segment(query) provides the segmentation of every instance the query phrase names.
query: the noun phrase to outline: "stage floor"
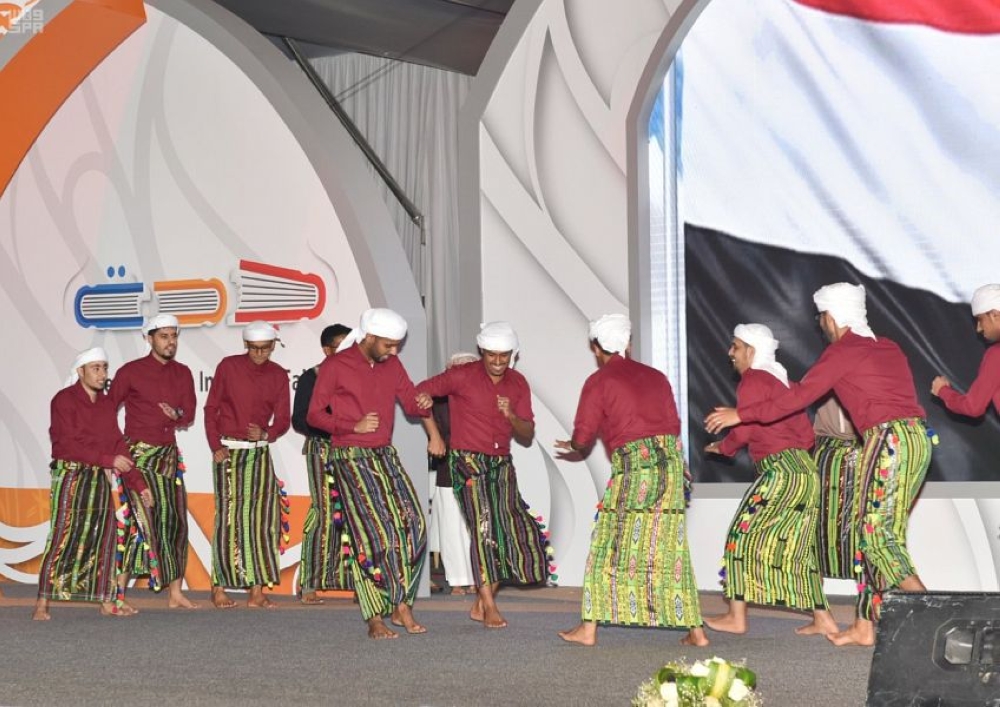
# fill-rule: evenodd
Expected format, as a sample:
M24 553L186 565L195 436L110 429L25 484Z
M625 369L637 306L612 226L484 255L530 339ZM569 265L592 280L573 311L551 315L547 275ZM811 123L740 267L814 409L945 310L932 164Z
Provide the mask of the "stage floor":
M194 611L165 609L165 598L140 589L129 594L141 614L127 619L99 617L96 605L52 603L51 622L30 621L35 587L3 584L6 597L0 600L0 706L52 705L175 704L185 707L228 705L405 705L433 707L489 705L628 705L638 685L669 659L718 657L744 661L759 674L760 692L768 707L851 707L864 704L872 649L834 647L822 637L797 637L793 628L807 620L805 615L765 610L751 611L751 627L743 637L709 632L712 645L699 649L679 645L680 631L602 627L596 648L565 644L555 633L578 621L579 588L503 589L499 604L511 626L503 630L487 630L467 617L472 597L440 595L418 600L414 612L429 633L386 641L368 640L356 605L344 598L328 599L323 606L303 606L291 597L276 596L276 610L215 610L204 593L190 593L204 607ZM705 614L721 612L725 606L718 594L701 596ZM838 621L845 626L853 615L853 605L841 602L833 608Z

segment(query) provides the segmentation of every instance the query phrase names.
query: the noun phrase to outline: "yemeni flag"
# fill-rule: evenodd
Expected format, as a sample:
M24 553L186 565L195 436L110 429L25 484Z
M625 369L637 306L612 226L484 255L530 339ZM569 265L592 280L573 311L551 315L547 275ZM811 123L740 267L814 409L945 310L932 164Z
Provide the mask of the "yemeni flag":
M695 451L711 440L700 423L712 406L735 401L735 380L725 355L734 325L743 321L769 324L783 344L777 355L797 380L826 346L814 319L813 290L839 280L865 284L869 294L869 319L876 333L897 341L909 357L920 400L940 437L929 479L955 481L1000 479L1000 423L994 410L977 422L949 414L929 392L931 378L940 372L964 390L974 378L985 346L975 333L968 302L975 287L1000 280L1000 0L713 0L692 28L677 60L680 186L678 208L685 224L690 443ZM700 480L745 481L753 477L746 455L731 463L692 452L692 467Z

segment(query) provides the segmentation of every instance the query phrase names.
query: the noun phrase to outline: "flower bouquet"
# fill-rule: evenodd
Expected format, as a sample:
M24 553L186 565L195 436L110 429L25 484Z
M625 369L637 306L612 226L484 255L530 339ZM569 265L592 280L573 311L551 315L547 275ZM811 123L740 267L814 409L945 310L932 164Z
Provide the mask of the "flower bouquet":
M731 663L718 657L709 660L696 662L689 666L682 662L671 662L662 667L652 678L641 685L632 703L633 707L759 707L762 703L756 691L756 674L744 666Z

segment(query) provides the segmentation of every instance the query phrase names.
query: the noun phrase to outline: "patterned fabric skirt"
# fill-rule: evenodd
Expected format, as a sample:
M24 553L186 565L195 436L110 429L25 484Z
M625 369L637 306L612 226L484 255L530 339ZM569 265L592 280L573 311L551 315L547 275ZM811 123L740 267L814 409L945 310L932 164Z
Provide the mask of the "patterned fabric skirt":
M151 575L150 588L158 590L183 577L186 569L188 548L187 495L182 476L178 471L179 456L176 445L155 446L142 442L130 442L132 456L152 494L154 501L153 507L146 510L136 492L128 491L130 503L138 522L139 532L130 535L126 544L124 563L127 572L133 575Z
M303 450L308 475L311 503L304 525L299 581L303 592L334 589L353 589L351 577L342 559L340 536L343 523L343 506L335 476L329 462L330 443L328 439L310 436L306 438Z
M448 454L454 492L461 507L470 534L472 575L477 587L508 580L526 584L542 582L547 579L546 541L542 538L542 531L520 494L510 455L499 456L459 450L453 450Z
M390 614L394 607L403 603L412 605L416 594L426 548L425 520L412 484L401 464L394 446L375 448L333 447L330 452L331 465L334 470L344 507L345 522L341 533L342 553L351 574L363 617L366 621L375 616Z
M780 606L805 610L824 609L828 607L818 566L816 544L820 489L818 474L809 452L798 449L790 449L768 456L754 464L759 475L746 493L728 531L722 571L725 594L728 598L763 605Z
M913 417L880 424L863 432L864 444L859 464L862 483L859 505L863 514L860 520L859 545L855 563L859 579L858 617L868 620L877 620L882 592L896 587L907 577L917 573L907 548L907 529L911 510L925 479L931 459L932 446L924 422Z
M271 586L279 582L278 550L280 531L279 488L273 471L269 447L252 449L230 449L228 458L220 464L213 464L213 477L215 496L215 518L212 545L212 586L244 588L265 585Z
M599 504L584 576L582 607L582 620L631 626L688 628L702 626L697 587L691 563L686 533L685 467L679 440L672 435L635 440L615 450L612 456L612 475L602 500Z
M108 602L115 601L117 588L115 504L112 487L103 468L58 460L51 464L52 486L50 505L51 526L39 573L39 597L54 600Z
M821 576L844 579L857 579L853 569L858 540L857 536L859 511L858 464L862 446L854 441L818 435L813 457L821 480L821 488L817 548Z

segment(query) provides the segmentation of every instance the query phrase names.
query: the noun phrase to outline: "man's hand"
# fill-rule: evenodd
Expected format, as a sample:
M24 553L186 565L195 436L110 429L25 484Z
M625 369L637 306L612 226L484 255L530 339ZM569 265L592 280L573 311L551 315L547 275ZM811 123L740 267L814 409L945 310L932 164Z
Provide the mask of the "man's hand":
M740 424L741 420L737 411L735 408L717 407L705 419L705 428L710 433L715 434L727 428Z
M510 402L509 398L501 396L497 396L497 405L498 409L502 415L509 420L512 416L510 409Z
M175 421L179 419L180 415L177 410L168 404L164 402L160 402L159 406L161 410L170 420Z
M931 385L931 394L939 397L940 391L943 387L951 387L950 381L946 377L938 375L934 378Z
M221 447L213 452L213 463L218 464L225 462L229 455L228 449L225 447Z
M147 508L152 508L154 504L153 496L151 490L147 488L139 494L143 505Z
M123 455L117 455L114 459L113 464L113 468L120 473L125 473L131 470L134 466L134 462L129 456Z
M440 435L430 436L428 440L427 450L430 455L434 457L443 457L446 453L447 449L443 439Z
M254 442L264 440L266 440L266 430L255 423L249 423L247 427L247 439Z
M374 433L379 427L379 416L377 412L370 412L363 417L354 427L354 432L359 434Z
M416 394L416 401L417 405L420 410L425 410L430 409L433 405L433 398L428 394L424 392Z
M704 452L711 454L721 454L719 441L716 441L709 444L704 447Z

